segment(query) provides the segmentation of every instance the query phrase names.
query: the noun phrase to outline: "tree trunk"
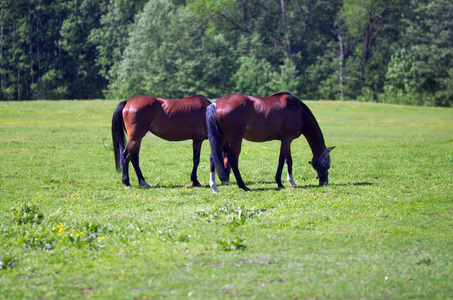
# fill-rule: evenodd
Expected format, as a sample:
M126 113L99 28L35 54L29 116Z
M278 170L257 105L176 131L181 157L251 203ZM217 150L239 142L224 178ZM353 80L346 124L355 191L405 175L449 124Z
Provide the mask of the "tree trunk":
M368 22L365 28L365 35L364 48L364 52L362 56L360 67L360 72L362 79L364 76L365 70L365 66L369 57L369 56L371 49L371 43L372 39L370 37L372 29L370 29L370 24L369 26Z
M117 24L117 38L118 56L118 63L120 62L122 57L121 42L121 27L123 23L123 18L121 18L121 19Z
M33 59L33 55L32 38L32 34L33 30L32 25L31 0L29 0L29 43L30 70L31 84L35 83L34 82L34 73L33 64L34 66ZM28 91L27 89L27 93L28 95Z
M302 7L299 1L298 2L299 7L301 12L301 14L304 20L304 26L303 26L301 35L299 40L298 47L297 47L295 52L296 54L302 51L303 46L305 37L307 31L309 19L310 19L311 11L311 4L310 0L307 0L307 13L305 14L302 13L303 11Z
M340 73L339 78L340 92L341 96L341 100L344 100L343 80L343 74L344 56L344 52L343 43L342 39L341 32L338 32L338 35L340 50L339 69Z
M246 3L247 1L246 0L242 0L241 3L241 7L243 19L244 26L247 28L248 26L248 16L247 12Z
M293 64L294 64L293 58L292 55L291 44L287 27L286 20L286 16L285 5L284 0L281 0L280 3L281 4L282 18L283 29L285 37L284 36L285 44L285 48L286 48L290 59Z
M16 64L17 72L16 84L17 86L17 100L21 101L20 86L20 67L19 61L20 57L16 57L18 56L16 54L14 58ZM17 46L17 26L16 22L13 22L13 33L14 31L13 38L13 47L16 48Z
M42 74L41 66L40 47L40 41L39 22L39 11L37 8L36 13L36 29L37 53L37 58L38 78L38 82L41 78Z
M4 82L5 79L3 69L3 59L4 61L3 52L3 28L4 18L5 4L2 0L2 11L0 23L0 63L1 77L0 82L1 80L0 86L2 91L5 89Z
M374 0L372 4L368 13L369 16L365 27L365 31L364 52L362 56L360 67L360 73L363 80L365 72L365 67L368 60L372 51L373 45L380 31L386 23L386 19L389 13L391 7L396 0L391 0L385 7L382 12L378 14L373 11L375 2Z

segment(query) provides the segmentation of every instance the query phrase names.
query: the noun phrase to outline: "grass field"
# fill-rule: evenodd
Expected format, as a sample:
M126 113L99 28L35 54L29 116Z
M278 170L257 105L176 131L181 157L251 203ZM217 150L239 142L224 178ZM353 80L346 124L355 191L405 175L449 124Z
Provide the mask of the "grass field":
M239 190L232 178L230 186L219 186L220 194L213 194L209 188L208 141L204 143L198 176L203 188L191 188L190 175L192 160L191 141L174 143L163 141L149 134L142 143L141 166L150 189L139 189L134 172L131 176L132 189L125 190L114 167L110 123L117 101L37 101L33 102L0 102L0 299L60 299L64 298L131 299L223 299L236 298L259 299L453 299L453 109L447 108L412 107L352 102L306 102L317 118L328 146L338 146L331 154L332 162L328 186L318 187L315 173L308 163L312 155L304 137L293 142L294 175L298 188L278 190L274 180L280 143L244 143L240 159L240 169L250 192Z

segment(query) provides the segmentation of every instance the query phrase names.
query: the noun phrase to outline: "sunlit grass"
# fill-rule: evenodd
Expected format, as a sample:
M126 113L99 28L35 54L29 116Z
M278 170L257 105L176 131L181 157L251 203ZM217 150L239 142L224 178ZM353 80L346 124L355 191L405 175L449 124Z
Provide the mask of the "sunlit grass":
M203 188L191 188L190 175L192 163L191 141L170 143L149 135L144 139L140 156L142 169L151 189L139 189L134 172L130 174L133 189L125 190L121 183L121 176L115 172L110 134L110 120L117 101L0 102L0 264L0 290L6 299L41 298L254 298L415 299L447 299L453 292L451 284L453 254L452 227L453 114L451 109L410 107L349 102L307 102L322 127L327 146L337 146L332 155L329 186L318 188L314 171L307 162L311 159L311 151L303 137L293 142L294 175L298 188L278 190L274 178L277 165L279 142L259 143L244 142L240 160L240 168L245 182L253 191L248 193L238 189L234 178L214 196L208 186L209 154L207 141L203 146L198 176Z

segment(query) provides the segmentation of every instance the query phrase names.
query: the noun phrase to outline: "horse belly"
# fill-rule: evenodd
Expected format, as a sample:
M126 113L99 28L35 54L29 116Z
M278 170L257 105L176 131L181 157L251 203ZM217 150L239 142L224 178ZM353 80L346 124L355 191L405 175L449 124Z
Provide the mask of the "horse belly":
M279 135L278 130L275 130L275 128L270 128L263 126L247 126L245 131L244 134L243 138L249 141L256 142L264 142L272 140L280 139Z
M150 129L151 133L163 139L170 141L181 141L190 139L199 140L203 140L207 139L207 134L206 125L204 124L193 123L177 124L177 122L164 122L159 124L152 123Z
M264 142L274 140L280 140L289 139L291 140L297 138L301 135L300 126L297 124L292 124L292 122L286 122L280 123L276 122L272 124L267 124L262 122L255 124L251 124L247 126L243 136L246 140L254 142Z

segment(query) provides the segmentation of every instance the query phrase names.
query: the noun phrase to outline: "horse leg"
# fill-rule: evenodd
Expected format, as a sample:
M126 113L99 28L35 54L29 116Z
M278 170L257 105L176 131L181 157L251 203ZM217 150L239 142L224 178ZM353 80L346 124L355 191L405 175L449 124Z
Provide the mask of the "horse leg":
M286 156L287 172L287 179L290 185L290 186L294 187L298 187L297 186L294 181L294 179L292 173L292 165L293 163L291 154L290 143L288 146L288 151Z
M282 185L281 177L284 163L287 156L287 143L283 141L282 140L281 145L279 157L277 171L275 178L276 181L278 185L278 188L284 188L283 183Z
M242 139L238 140L240 141L237 141L230 143L231 147L231 155L229 156L230 160L230 164L232 168L237 182L239 187L245 191L250 191L250 189L246 187L246 186L241 176L238 166L238 161L239 155L241 151L241 145Z
M123 155L122 166L122 172L123 170L122 178L122 182L125 186L126 189L131 188L131 186L129 178L129 169L128 171L129 165L129 159L128 150L126 147L125 149L121 155Z
M218 193L219 191L217 187L216 188L215 175L215 168L214 161L212 155L210 155L210 179L209 184L211 188L213 193Z
M141 140L133 137L129 139L129 141L126 146L125 154L125 165L123 171L123 182L126 186L126 188L130 188L128 169L128 165L129 161L131 161L136 173L140 186L147 187L151 187L146 182L139 166L139 155Z
M151 187L150 186L145 180L143 175L139 166L139 152L137 152L131 155L131 161L136 173L139 183L140 186L147 188Z
M231 170L230 159L231 153L230 144L227 142L225 142L222 148L222 157L223 155L224 165L225 169L228 174L228 176L225 178L221 179L221 185L229 185L229 176Z
M197 169L199 165L200 161L201 146L202 146L203 141L201 140L193 140L193 167L191 175L192 186L195 187L200 187L201 185L198 180L197 177Z

